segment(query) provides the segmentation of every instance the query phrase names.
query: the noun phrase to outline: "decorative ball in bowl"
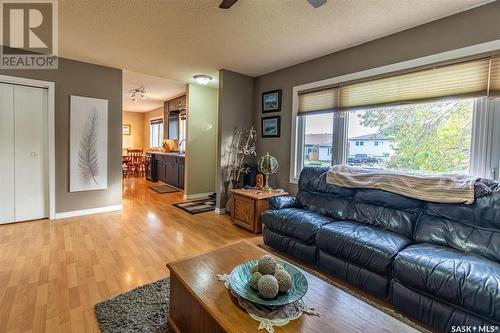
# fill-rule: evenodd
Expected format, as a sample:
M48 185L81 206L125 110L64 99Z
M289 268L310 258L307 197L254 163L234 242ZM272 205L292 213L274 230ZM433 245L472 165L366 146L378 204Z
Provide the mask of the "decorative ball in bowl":
M277 260L270 255L266 255L258 259L251 260L241 264L234 268L229 277L229 283L231 290L239 296L251 302L269 307L276 307L292 303L302 298L308 290L308 283L303 273L294 266L283 261Z

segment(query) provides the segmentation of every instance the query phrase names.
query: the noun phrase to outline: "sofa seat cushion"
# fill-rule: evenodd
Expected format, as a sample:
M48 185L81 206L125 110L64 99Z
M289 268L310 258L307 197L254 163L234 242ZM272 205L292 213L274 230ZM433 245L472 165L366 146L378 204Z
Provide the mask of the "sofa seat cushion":
M319 229L324 225L333 222L333 220L325 216L306 210L294 208L287 208L279 210L268 210L262 214L262 221L265 225L265 227L287 236L294 238L308 244L314 243L315 236Z
M394 278L404 285L432 296L497 322L500 322L500 265L480 256L463 253L453 249L424 243L410 246L402 251L396 256L393 270Z
M321 228L316 237L316 241L317 247L332 255L357 264L358 265L383 275L389 275L393 260L397 253L410 244L410 240L404 236L388 231L378 229L374 227L348 221L339 221Z

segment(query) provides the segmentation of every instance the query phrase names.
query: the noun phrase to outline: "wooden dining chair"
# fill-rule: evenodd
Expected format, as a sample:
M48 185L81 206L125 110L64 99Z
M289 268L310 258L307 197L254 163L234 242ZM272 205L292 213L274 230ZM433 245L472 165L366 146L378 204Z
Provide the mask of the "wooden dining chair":
M128 173L138 174L142 173L141 172L144 168L144 160L143 149L127 149L127 163Z

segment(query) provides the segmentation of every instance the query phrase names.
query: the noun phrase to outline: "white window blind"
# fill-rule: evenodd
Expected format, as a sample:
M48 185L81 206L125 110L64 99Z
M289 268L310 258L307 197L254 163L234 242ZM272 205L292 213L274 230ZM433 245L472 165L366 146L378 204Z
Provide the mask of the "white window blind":
M299 114L313 114L333 112L334 110L338 108L339 103L338 92L338 87L333 87L335 88L330 88L308 92L299 93Z
M362 107L367 107L413 103L452 97L456 98L463 97L500 96L500 57L486 58L423 69L408 73L399 74L352 83L346 83L320 90L299 93L299 115L318 113L331 112Z
M499 97L500 95L500 57L495 57L497 58L492 58L491 63L490 77L489 92L489 96L495 97Z

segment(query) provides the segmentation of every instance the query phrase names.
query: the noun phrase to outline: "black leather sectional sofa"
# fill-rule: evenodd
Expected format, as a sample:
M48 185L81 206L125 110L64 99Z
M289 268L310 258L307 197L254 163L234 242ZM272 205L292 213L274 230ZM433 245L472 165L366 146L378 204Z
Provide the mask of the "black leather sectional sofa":
M440 204L422 201L379 190L343 188L327 184L325 180L327 169L307 167L301 173L297 197L285 196L270 199L270 209L262 214L262 220L265 225L263 236L265 244L296 258L317 266L321 271L340 277L370 293L388 301L401 311L410 315L438 331L453 332L453 326L479 326L493 328L500 325L500 191L494 191L488 195L477 199L472 205L454 204Z

